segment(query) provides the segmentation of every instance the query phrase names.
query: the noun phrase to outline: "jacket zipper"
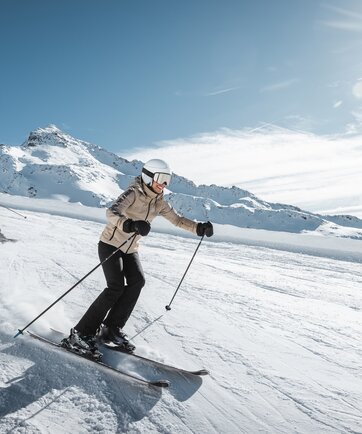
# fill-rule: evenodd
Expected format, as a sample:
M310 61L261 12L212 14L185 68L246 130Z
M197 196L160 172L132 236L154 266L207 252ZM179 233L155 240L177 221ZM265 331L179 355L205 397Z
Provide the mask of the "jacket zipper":
M155 198L151 199L150 203L149 201L148 209L145 219L146 222L148 217L149 216L151 204L154 199Z

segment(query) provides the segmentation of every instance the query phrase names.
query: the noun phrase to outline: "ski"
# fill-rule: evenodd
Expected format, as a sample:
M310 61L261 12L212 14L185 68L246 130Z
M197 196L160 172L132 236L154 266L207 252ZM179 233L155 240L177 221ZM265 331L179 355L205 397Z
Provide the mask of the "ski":
M167 364L139 355L135 353L131 353L127 352L116 346L110 344L102 343L100 345L113 351L119 352L127 356L135 358L146 363L152 364L158 368L180 373L181 374L192 376L202 376L209 375L209 371L206 369L188 370L171 365ZM64 337L66 335L58 330L51 328L52 331L55 332Z
M192 370L188 370L171 365L161 362L133 353L128 352L119 347L110 344L104 343L100 345L113 351L119 352L127 356L135 358L144 362L149 363L157 367L187 375L196 376L204 376L209 374L209 371L206 369Z
M140 383L148 386L152 386L156 387L165 388L170 386L170 381L161 379L160 380L150 381L137 376L130 373L113 367L103 362L86 356L67 349L61 346L60 343L57 343L50 340L33 332L27 331L27 334L33 338L44 343L52 346L62 351L69 353L87 360L105 369L116 373L131 380L134 380Z

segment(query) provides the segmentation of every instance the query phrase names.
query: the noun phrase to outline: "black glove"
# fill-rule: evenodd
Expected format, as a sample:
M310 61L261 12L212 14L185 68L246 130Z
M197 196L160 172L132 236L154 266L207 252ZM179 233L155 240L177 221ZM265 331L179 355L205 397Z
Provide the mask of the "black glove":
M147 236L150 231L151 227L150 223L148 221L140 220L135 221L130 219L127 219L123 224L123 231L128 233L132 232L136 232L138 234L142 236Z
M206 235L207 237L211 237L213 234L213 227L212 223L208 221L209 222L203 222L205 223L199 222L197 225L197 234L198 236L202 236Z

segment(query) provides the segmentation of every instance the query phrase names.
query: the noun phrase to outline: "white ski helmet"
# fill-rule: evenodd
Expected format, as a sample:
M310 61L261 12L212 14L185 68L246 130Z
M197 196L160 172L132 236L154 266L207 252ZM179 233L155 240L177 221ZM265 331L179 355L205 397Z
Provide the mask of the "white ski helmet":
M164 161L160 159L151 159L145 163L143 167L141 176L143 181L146 185L151 186L153 180L160 184L164 184L169 185L171 180L172 173L168 164Z

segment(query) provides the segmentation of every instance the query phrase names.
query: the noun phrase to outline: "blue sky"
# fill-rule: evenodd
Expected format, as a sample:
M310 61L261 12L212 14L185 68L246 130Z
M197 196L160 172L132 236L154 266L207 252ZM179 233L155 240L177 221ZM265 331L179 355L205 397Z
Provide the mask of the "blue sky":
M186 137L223 128L238 129L257 127L262 122L270 122L286 127L326 134L360 132L362 121L362 1L356 0L257 0L253 1L233 0L103 0L2 0L0 18L0 91L0 143L21 144L31 130L52 123L72 135L120 153L139 147L150 147L160 141Z

